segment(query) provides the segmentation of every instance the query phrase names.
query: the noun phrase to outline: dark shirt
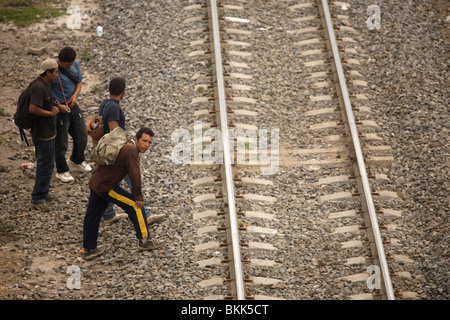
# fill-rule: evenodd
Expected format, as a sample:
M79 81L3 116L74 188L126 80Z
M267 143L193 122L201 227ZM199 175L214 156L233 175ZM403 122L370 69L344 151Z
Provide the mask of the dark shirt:
M32 104L49 112L55 104L54 100L51 94L49 86L46 82L39 77L30 87L30 104ZM40 140L50 140L56 136L56 116L38 116L34 115L34 124L31 133L34 138Z
M121 108L118 100L114 99L105 99L101 104L99 108L99 115L102 116L103 122L104 124L105 134L110 132L108 123L111 121L118 121L119 126L126 131L125 124L125 116Z
M115 187L128 175L130 179L132 193L135 198L135 201L143 201L144 199L141 189L140 155L137 148L133 142L129 139L121 149L115 161L114 165L108 166L98 165L93 172L89 181L89 186L98 193L107 193Z

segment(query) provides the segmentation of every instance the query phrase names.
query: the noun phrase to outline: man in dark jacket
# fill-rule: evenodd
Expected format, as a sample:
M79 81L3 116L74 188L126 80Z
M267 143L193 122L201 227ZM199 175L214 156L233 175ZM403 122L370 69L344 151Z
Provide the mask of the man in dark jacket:
M140 153L146 152L150 147L154 133L148 128L144 127L137 132L135 137L127 142L120 151L114 164L110 166L96 166L89 181L90 191L90 195L83 226L83 248L86 250L84 258L89 260L102 254L105 249L97 247L98 232L100 221L109 202L112 202L125 210L135 229L137 239L139 239L138 246L138 250L153 250L159 247L152 242L149 238L149 233L146 216L142 210L144 206L144 197L141 190ZM132 194L123 189L119 185L126 175L129 176L132 187Z

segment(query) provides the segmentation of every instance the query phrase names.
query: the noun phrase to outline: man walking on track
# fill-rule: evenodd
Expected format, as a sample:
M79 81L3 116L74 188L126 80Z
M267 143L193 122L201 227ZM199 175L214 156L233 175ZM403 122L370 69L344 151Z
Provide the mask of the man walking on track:
M86 213L83 225L83 246L86 251L84 258L89 260L100 255L104 252L104 248L98 248L97 245L98 234L100 221L110 201L125 210L134 227L138 241L138 250L154 250L160 246L155 244L149 238L149 232L147 224L147 216L143 214L144 200L141 188L140 158L139 153L145 153L150 147L154 134L151 129L144 127L139 130L134 138L126 142L120 151L114 164L109 166L96 166L89 181L90 191L90 195ZM132 194L123 189L119 185L127 174L130 178Z

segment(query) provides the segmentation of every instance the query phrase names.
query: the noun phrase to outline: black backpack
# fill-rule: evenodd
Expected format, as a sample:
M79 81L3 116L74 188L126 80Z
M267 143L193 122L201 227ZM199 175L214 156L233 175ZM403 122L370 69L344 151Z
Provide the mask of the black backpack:
M14 115L14 122L19 129L21 140L26 142L27 146L29 146L29 144L25 134L24 129L32 129L34 122L34 116L29 113L30 97L30 86L37 80L35 80L19 95L16 111Z

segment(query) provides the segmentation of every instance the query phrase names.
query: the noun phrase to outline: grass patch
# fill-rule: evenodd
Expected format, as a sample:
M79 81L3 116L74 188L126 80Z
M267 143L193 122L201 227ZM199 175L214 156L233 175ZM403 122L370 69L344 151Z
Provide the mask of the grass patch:
M85 47L83 47L81 58L81 61L85 63L87 63L93 59L93 56L89 53L87 48Z
M12 21L16 25L20 27L27 27L34 23L43 21L45 19L53 17L57 17L66 14L66 9L54 7L60 2L53 0L0 0L0 22Z
M7 242L16 240L16 236L13 234L13 230L14 232L16 228L17 227L11 224L5 224L1 222L0 223L0 245L1 245Z
M10 224L0 224L0 234L3 234L8 233L14 231L16 227L14 225Z

